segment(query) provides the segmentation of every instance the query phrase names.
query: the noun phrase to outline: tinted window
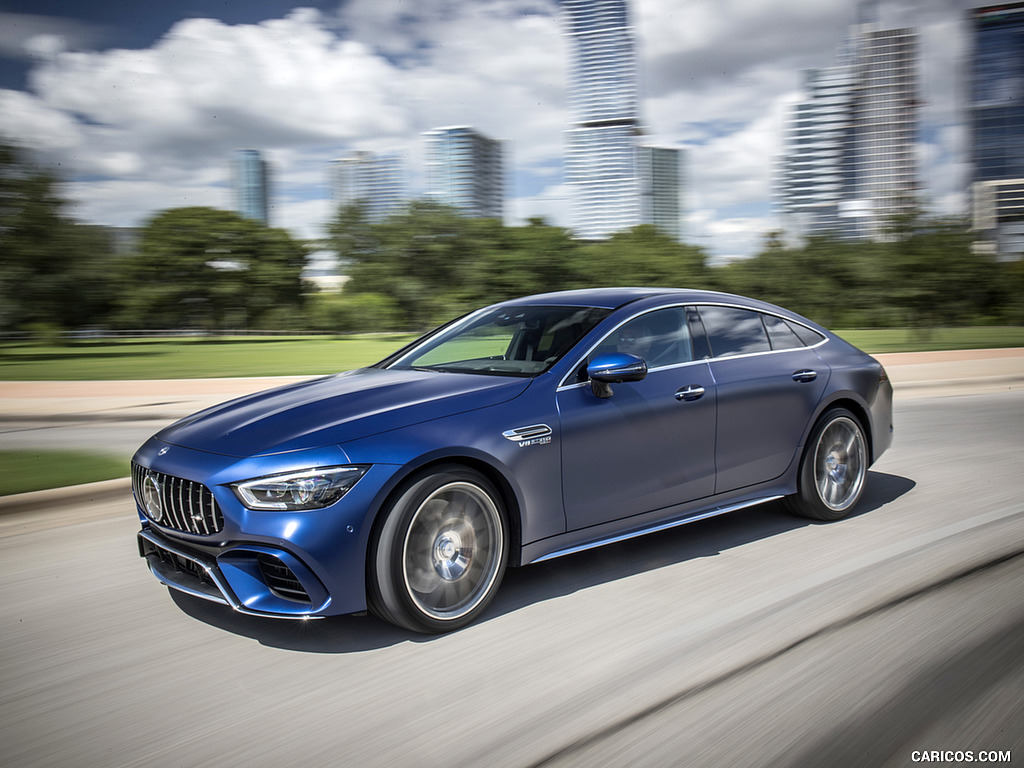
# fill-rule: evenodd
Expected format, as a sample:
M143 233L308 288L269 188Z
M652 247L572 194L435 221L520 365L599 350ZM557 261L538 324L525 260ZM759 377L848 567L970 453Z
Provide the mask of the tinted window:
M612 352L621 352L635 355L645 360L649 370L693 361L693 347L684 307L671 307L643 314L629 320L607 336L589 355L577 373L576 381L586 381L586 365L599 355Z
M570 349L611 310L600 308L527 306L500 308L456 322L396 357L383 363L385 367L401 369L418 369L498 375L531 376L545 371Z
M799 324L786 321L787 324L793 331L803 342L806 346L812 346L826 339L823 335L805 326Z
M798 348L805 346L804 342L784 320L778 317L770 315L764 315L763 319L768 332L772 348L776 350L780 350Z
M711 349L712 356L721 357L770 351L771 347L760 314L754 311L736 308L712 306L701 306L699 310Z

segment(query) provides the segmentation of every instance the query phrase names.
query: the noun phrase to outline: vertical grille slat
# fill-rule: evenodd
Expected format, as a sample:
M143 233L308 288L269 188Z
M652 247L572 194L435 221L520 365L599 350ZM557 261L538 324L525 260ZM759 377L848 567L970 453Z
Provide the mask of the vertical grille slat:
M197 535L209 535L220 532L223 528L223 516L211 490L201 483L147 469L133 462L132 467L132 479L133 491L139 506L145 513L144 486L147 477L153 477L160 489L160 496L163 509L163 517L157 524L182 532Z

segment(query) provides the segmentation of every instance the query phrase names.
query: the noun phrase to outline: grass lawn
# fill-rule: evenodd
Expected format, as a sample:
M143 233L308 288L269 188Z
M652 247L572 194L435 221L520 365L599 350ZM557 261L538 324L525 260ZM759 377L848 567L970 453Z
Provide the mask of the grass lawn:
M206 378L328 374L356 368L377 362L413 339L414 335L391 335L340 337L212 337L85 341L59 347L17 343L0 344L0 380L40 381L47 380L108 380Z
M100 380L206 378L328 374L375 363L413 339L414 335L379 334L341 338L319 337L252 337L82 341L63 347L36 346L30 343L0 343L0 380ZM978 327L923 330L895 329L838 331L843 338L871 353L1024 346L1024 327Z
M124 458L81 451L56 451L31 449L24 451L0 450L0 496L125 477L130 474L128 461Z
M983 349L1013 347L1024 347L1024 327L1010 326L946 328L932 329L884 329L835 331L843 338L870 353L929 351L957 349Z

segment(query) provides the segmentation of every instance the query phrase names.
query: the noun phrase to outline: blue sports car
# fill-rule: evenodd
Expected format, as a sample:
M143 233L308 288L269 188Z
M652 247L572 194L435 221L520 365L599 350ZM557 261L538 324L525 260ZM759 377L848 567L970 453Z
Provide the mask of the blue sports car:
M153 574L169 587L261 616L305 618L371 611L400 626L430 634L460 628L478 617L494 596L505 570L778 499L797 515L823 520L843 518L863 494L868 468L892 442L892 389L882 365L827 330L777 306L733 295L693 290L624 288L571 291L532 296L480 309L433 331L374 366L261 392L208 409L168 426L144 444L132 459L133 490L142 524L137 543Z

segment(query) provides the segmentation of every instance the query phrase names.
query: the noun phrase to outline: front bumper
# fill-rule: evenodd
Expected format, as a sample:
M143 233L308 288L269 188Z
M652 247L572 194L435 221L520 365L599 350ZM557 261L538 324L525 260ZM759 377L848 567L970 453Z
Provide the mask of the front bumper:
M317 577L297 558L285 551L258 545L237 545L216 554L167 537L146 526L137 535L140 556L144 558L154 576L169 587L193 596L230 606L235 610L246 614L284 618L300 618L319 617L330 607L331 599L327 590Z

